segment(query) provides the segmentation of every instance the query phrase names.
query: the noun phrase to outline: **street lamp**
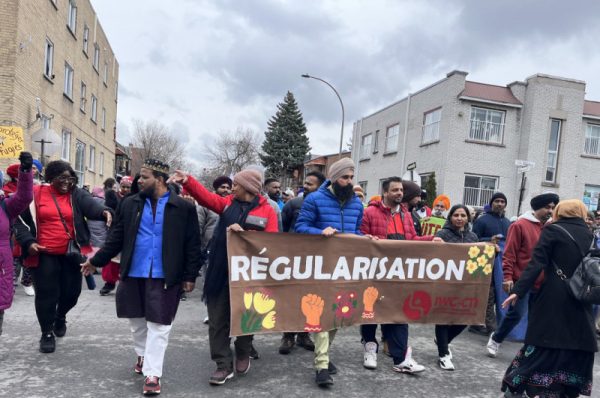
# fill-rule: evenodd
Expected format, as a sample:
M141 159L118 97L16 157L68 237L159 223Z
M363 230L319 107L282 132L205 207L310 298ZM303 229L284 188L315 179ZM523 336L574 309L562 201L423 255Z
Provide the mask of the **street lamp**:
M332 89L336 95L340 103L342 112L342 118L340 138L339 155L340 159L341 158L342 152L343 140L344 126L345 112L343 103L341 98L337 90L328 82L318 77L312 76L308 74L302 74L304 75L300 75L304 78L309 78L313 79L318 80L324 83Z

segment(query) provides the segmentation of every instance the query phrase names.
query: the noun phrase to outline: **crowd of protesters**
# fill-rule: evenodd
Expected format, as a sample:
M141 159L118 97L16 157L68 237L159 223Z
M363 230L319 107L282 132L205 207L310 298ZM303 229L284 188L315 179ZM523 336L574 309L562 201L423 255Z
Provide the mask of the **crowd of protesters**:
M600 214L589 212L579 200L561 200L554 192L541 193L531 198L531 208L512 222L506 217L507 197L501 192L494 193L481 213L442 194L433 199L431 208L426 205L427 194L417 183L393 177L383 180L381 193L367 201L364 190L354 183L354 161L344 157L330 166L326 176L316 171L307 173L301 189L282 188L280 180L265 177L262 167L249 167L232 176L216 177L210 190L192 176L157 160L147 159L136 177L110 178L90 192L78 187L78 177L67 161L52 161L44 167L24 151L16 164L6 170L10 180L4 185L0 218L0 249L2 272L0 282L0 334L4 310L10 307L18 277L28 295L35 295L35 309L41 333L39 352L52 353L56 348L56 339L67 333L67 316L80 297L83 275L89 277L101 267L104 284L99 293L107 297L114 289L118 317L129 319L135 355L133 372L144 375L143 395L160 395L165 352L179 303L193 288L202 267L204 279L202 298L207 305L210 354L216 366L208 382L220 386L237 375L247 374L258 355L251 336L237 336L231 349L230 302L227 263L227 233L248 230L321 235L354 234L368 239L409 240L453 243L491 242L502 257L503 290L510 296L501 304L508 311L497 325L495 288L492 278L484 325L434 325L439 368L450 372L456 368L449 345L465 328L488 337L486 355L496 357L504 340L528 312L528 322L524 344L508 367L500 386L507 397L573 397L590 394L597 330L592 307L573 299L552 266L557 262L566 276L571 276L589 247L600 239ZM365 369L377 369L377 355L381 350L393 359L392 371L416 375L427 369L413 358L408 324L382 324L380 341L376 340L377 324L363 324L360 328ZM331 360L330 349L337 330L283 334L278 353L290 354L296 345L314 352L315 383L322 388L331 386L338 369Z

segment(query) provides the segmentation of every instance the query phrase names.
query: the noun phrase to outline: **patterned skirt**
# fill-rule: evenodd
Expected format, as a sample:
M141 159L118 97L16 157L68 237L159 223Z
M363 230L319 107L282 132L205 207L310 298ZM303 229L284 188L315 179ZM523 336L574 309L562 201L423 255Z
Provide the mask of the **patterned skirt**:
M518 353L507 370L502 383L502 391L509 391L514 394L526 393L529 397L537 396L541 398L576 397L580 395L591 396L594 358L594 353L585 351L547 348L530 345L524 345Z

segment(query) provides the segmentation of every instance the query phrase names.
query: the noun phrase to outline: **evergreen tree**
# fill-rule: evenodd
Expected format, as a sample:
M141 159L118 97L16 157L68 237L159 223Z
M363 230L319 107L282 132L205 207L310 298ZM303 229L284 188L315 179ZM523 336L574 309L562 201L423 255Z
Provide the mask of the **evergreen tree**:
M433 172L427 179L424 189L426 190L427 194L427 204L431 209L433 206L433 202L437 196L437 184L435 176L435 172Z
M277 105L277 112L268 122L268 128L265 134L265 139L261 147L262 151L260 158L262 163L267 169L269 175L276 178L283 179L289 176L294 169L303 164L307 155L311 149L309 143L306 127L296 101L292 93L288 91L283 101Z

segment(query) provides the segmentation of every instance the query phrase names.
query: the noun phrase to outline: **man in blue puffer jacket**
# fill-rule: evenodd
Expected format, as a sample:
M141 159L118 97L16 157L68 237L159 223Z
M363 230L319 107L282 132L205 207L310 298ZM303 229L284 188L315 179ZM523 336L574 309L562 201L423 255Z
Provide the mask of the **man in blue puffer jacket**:
M295 227L296 233L319 234L329 237L339 233L362 235L360 231L363 214L363 206L360 199L354 194L352 180L354 176L354 162L349 158L343 158L331 165L328 174L328 178L317 191L306 197L301 208ZM334 384L331 375L336 373L337 369L329 360L329 347L335 336L336 330L315 333L314 339L315 347L315 357L314 362L316 370L316 381L317 385L324 387Z

